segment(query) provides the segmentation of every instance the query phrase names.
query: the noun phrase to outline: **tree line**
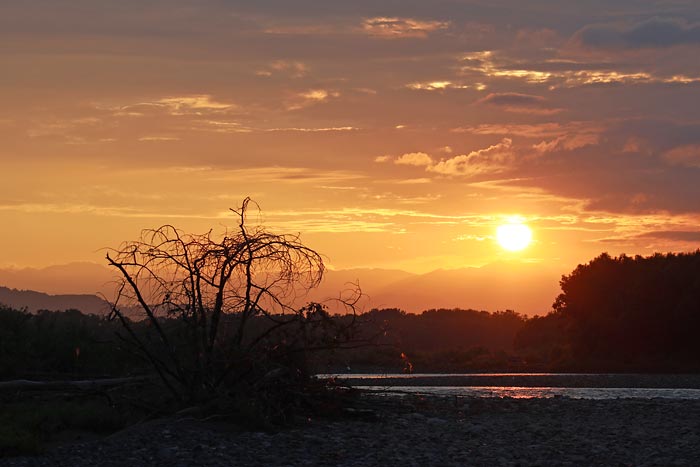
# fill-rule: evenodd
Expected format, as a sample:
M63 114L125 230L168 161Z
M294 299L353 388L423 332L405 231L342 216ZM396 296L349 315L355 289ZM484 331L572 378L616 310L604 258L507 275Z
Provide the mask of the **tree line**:
M360 371L401 371L409 360L414 371L659 371L663 372L700 371L700 250L689 253L655 254L651 256L611 256L605 253L578 267L560 280L561 291L549 313L543 316L527 317L510 310L496 312L456 309L435 309L413 314L397 309L375 309L357 316L356 340L374 343L347 349L330 348L315 355L306 362L315 372ZM146 370L147 366L130 347L115 337L121 329L120 323L77 311L29 313L0 306L0 377L5 379L27 373L58 372L120 376ZM146 338L153 332L148 322L130 321L136 332ZM253 317L249 326L261 333L270 322L266 317ZM338 315L329 319L348 324L349 317ZM165 327L171 326L178 318L162 318Z
M529 318L510 310L494 312L456 309L434 309L415 315L394 308L358 313L355 306L362 292L357 287L337 300L349 313L332 316L321 302L299 308L293 305L301 294L319 284L325 270L321 255L302 244L297 236L272 234L261 226L248 225L249 198L238 209L233 211L239 225L221 235L185 233L169 225L143 231L142 237L111 250L106 261L121 275L109 317L87 316L76 310L34 313L0 306L0 379L37 375L69 375L116 376L155 373L177 406L192 406L216 399L242 407L260 403L264 418L286 418L286 408L318 397L311 375L315 372L370 371L466 372L471 371L699 371L700 342L696 335L700 321L700 252L631 257L603 254L561 278L561 291L548 315Z
M555 368L589 371L694 371L700 370L700 275L700 250L688 253L655 254L647 257L622 255L614 257L604 253L565 276L560 281L561 293L555 300L552 311L544 317L528 320L516 341L516 348Z

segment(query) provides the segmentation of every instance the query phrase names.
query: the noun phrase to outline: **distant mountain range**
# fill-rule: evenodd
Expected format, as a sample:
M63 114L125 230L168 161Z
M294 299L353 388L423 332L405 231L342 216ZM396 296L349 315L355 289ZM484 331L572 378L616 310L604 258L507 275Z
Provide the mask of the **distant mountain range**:
M310 297L317 300L323 297L336 297L347 283L358 282L366 298L361 304L365 308L399 308L409 312L418 312L433 308L457 308L493 311L510 309L530 315L547 313L559 292L559 280L562 272L544 268L539 265L522 263L510 264L497 263L479 268L467 268L447 270L440 269L424 274L414 274L396 270L364 269L329 271L319 289L313 292Z
M18 309L26 308L29 312L35 312L39 310L50 310L55 311L59 310L76 309L80 310L85 313L89 313L101 315L109 313L110 307L107 302L95 295L81 294L54 295L28 290L22 290L12 289L5 287L0 287L0 303Z
M0 286L21 289L28 289L40 291L50 294L85 294L110 293L114 287L110 282L114 280L114 273L106 266L89 262L75 262L61 265L56 265L43 268L0 268Z
M468 308L491 311L511 309L529 315L547 313L559 291L558 283L562 273L566 272L527 263L495 263L479 268L466 268L450 270L437 270L424 274L416 274L400 270L382 269L362 269L328 270L321 285L300 302L335 298L352 283L358 283L365 296L360 304L362 311L374 308L399 308L409 312L418 312L433 308ZM113 292L113 272L105 266L92 263L72 263L37 269L0 269L0 296L0 303L32 310L76 308L86 312L100 312L107 304L95 294L101 293L109 298Z

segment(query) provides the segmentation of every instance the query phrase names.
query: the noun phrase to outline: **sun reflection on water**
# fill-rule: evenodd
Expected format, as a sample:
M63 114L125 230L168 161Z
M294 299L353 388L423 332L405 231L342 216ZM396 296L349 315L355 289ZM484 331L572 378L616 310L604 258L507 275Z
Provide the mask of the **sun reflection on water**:
M467 397L523 399L544 398L596 399L640 398L645 399L663 398L674 399L700 399L700 389L674 388L580 388L558 387L525 387L509 386L499 387L473 386L469 387L465 386L364 386L363 389L398 396L409 394L421 394L441 396L458 396Z

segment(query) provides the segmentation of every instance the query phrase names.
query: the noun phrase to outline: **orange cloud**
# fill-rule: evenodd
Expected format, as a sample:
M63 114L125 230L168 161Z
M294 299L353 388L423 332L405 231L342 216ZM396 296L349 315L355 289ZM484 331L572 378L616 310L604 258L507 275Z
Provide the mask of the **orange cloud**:
M375 17L366 19L362 22L362 30L366 33L372 36L385 39L416 38L426 38L429 33L449 27L449 22L437 21L427 21L408 18L390 17Z
M514 158L514 150L511 138L503 138L500 142L487 148L477 150L469 153L435 161L428 153L420 152L406 153L394 159L394 164L418 167L423 167L428 172L450 176L473 176L482 174L503 172L508 169ZM379 156L374 162L385 162L391 159L390 156ZM421 184L426 180L421 178Z
M332 98L336 98L340 96L340 92L323 89L310 89L310 90L298 93L288 100L287 107L286 105L287 110L297 110L319 103L325 102Z
M257 71L256 74L260 76L271 76L276 73L280 73L288 75L294 78L300 78L306 75L309 71L307 66L303 63L299 61L287 60L277 60L270 63L265 69Z
M546 137L561 135L565 130L562 124L551 122L538 124L482 124L470 127L464 127L454 128L450 131L457 133L468 133L480 135L505 135L520 136L529 138Z
M468 154L459 155L451 158L442 160L434 164L427 167L428 171L442 175L459 176L471 176L489 173L497 173L507 170L514 157L512 141L510 138L503 138L501 142L484 149L473 151Z
M455 83L451 81L446 80L444 81L414 82L406 85L406 87L413 90L436 91L443 91L447 89L468 89L474 87L481 91L484 87L480 84L473 86L463 84Z
M181 114L229 110L235 108L234 104L220 102L214 101L210 95L194 95L190 96L182 96L162 98L151 104L163 106L167 108L174 114Z
M118 106L95 104L95 108L99 110L109 110L114 116L121 117L138 117L143 116L154 111L164 111L172 115L198 115L210 113L224 113L230 111L235 110L239 107L232 103L222 102L215 100L210 94L198 94L194 95L170 96L152 100L139 102Z
M400 165L423 166L429 167L433 164L433 160L428 154L421 152L417 152L411 153L404 154L396 159L393 163Z
M538 152L542 154L561 150L570 151L592 145L597 145L600 140L600 134L593 132L586 133L570 134L561 136L549 141L543 141L532 146Z
M626 71L611 69L596 63L587 64L571 60L554 59L539 63L529 63L511 59L492 51L482 51L465 54L460 60L459 75L464 77L477 75L492 79L497 78L519 80L529 84L548 84L550 89L563 88L570 88L594 85L613 84L689 84L700 82L700 76L682 73L668 74L644 70L638 64L635 71Z
M153 135L151 136L143 136L139 138L138 137L138 141L143 142L162 142L179 141L180 139L179 137L171 136Z

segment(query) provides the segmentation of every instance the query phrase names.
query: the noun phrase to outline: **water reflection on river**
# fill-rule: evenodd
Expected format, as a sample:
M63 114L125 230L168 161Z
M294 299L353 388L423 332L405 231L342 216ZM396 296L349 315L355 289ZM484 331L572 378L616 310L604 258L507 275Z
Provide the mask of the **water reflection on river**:
M659 398L682 399L700 399L700 389L644 388L597 388L509 387L474 387L452 386L363 386L362 389L385 392L388 394L399 395L408 393L413 394L428 394L446 396L491 397L499 398L503 397L518 398L544 398L565 397L577 399L598 399L641 398L646 399Z
M350 385L374 391L380 391L390 395L413 394L418 393L455 396L484 397L541 398L565 397L578 399L655 398L686 399L700 399L700 375L694 374L613 374L535 373L473 373L471 374L335 374L317 375L322 378L336 378Z

